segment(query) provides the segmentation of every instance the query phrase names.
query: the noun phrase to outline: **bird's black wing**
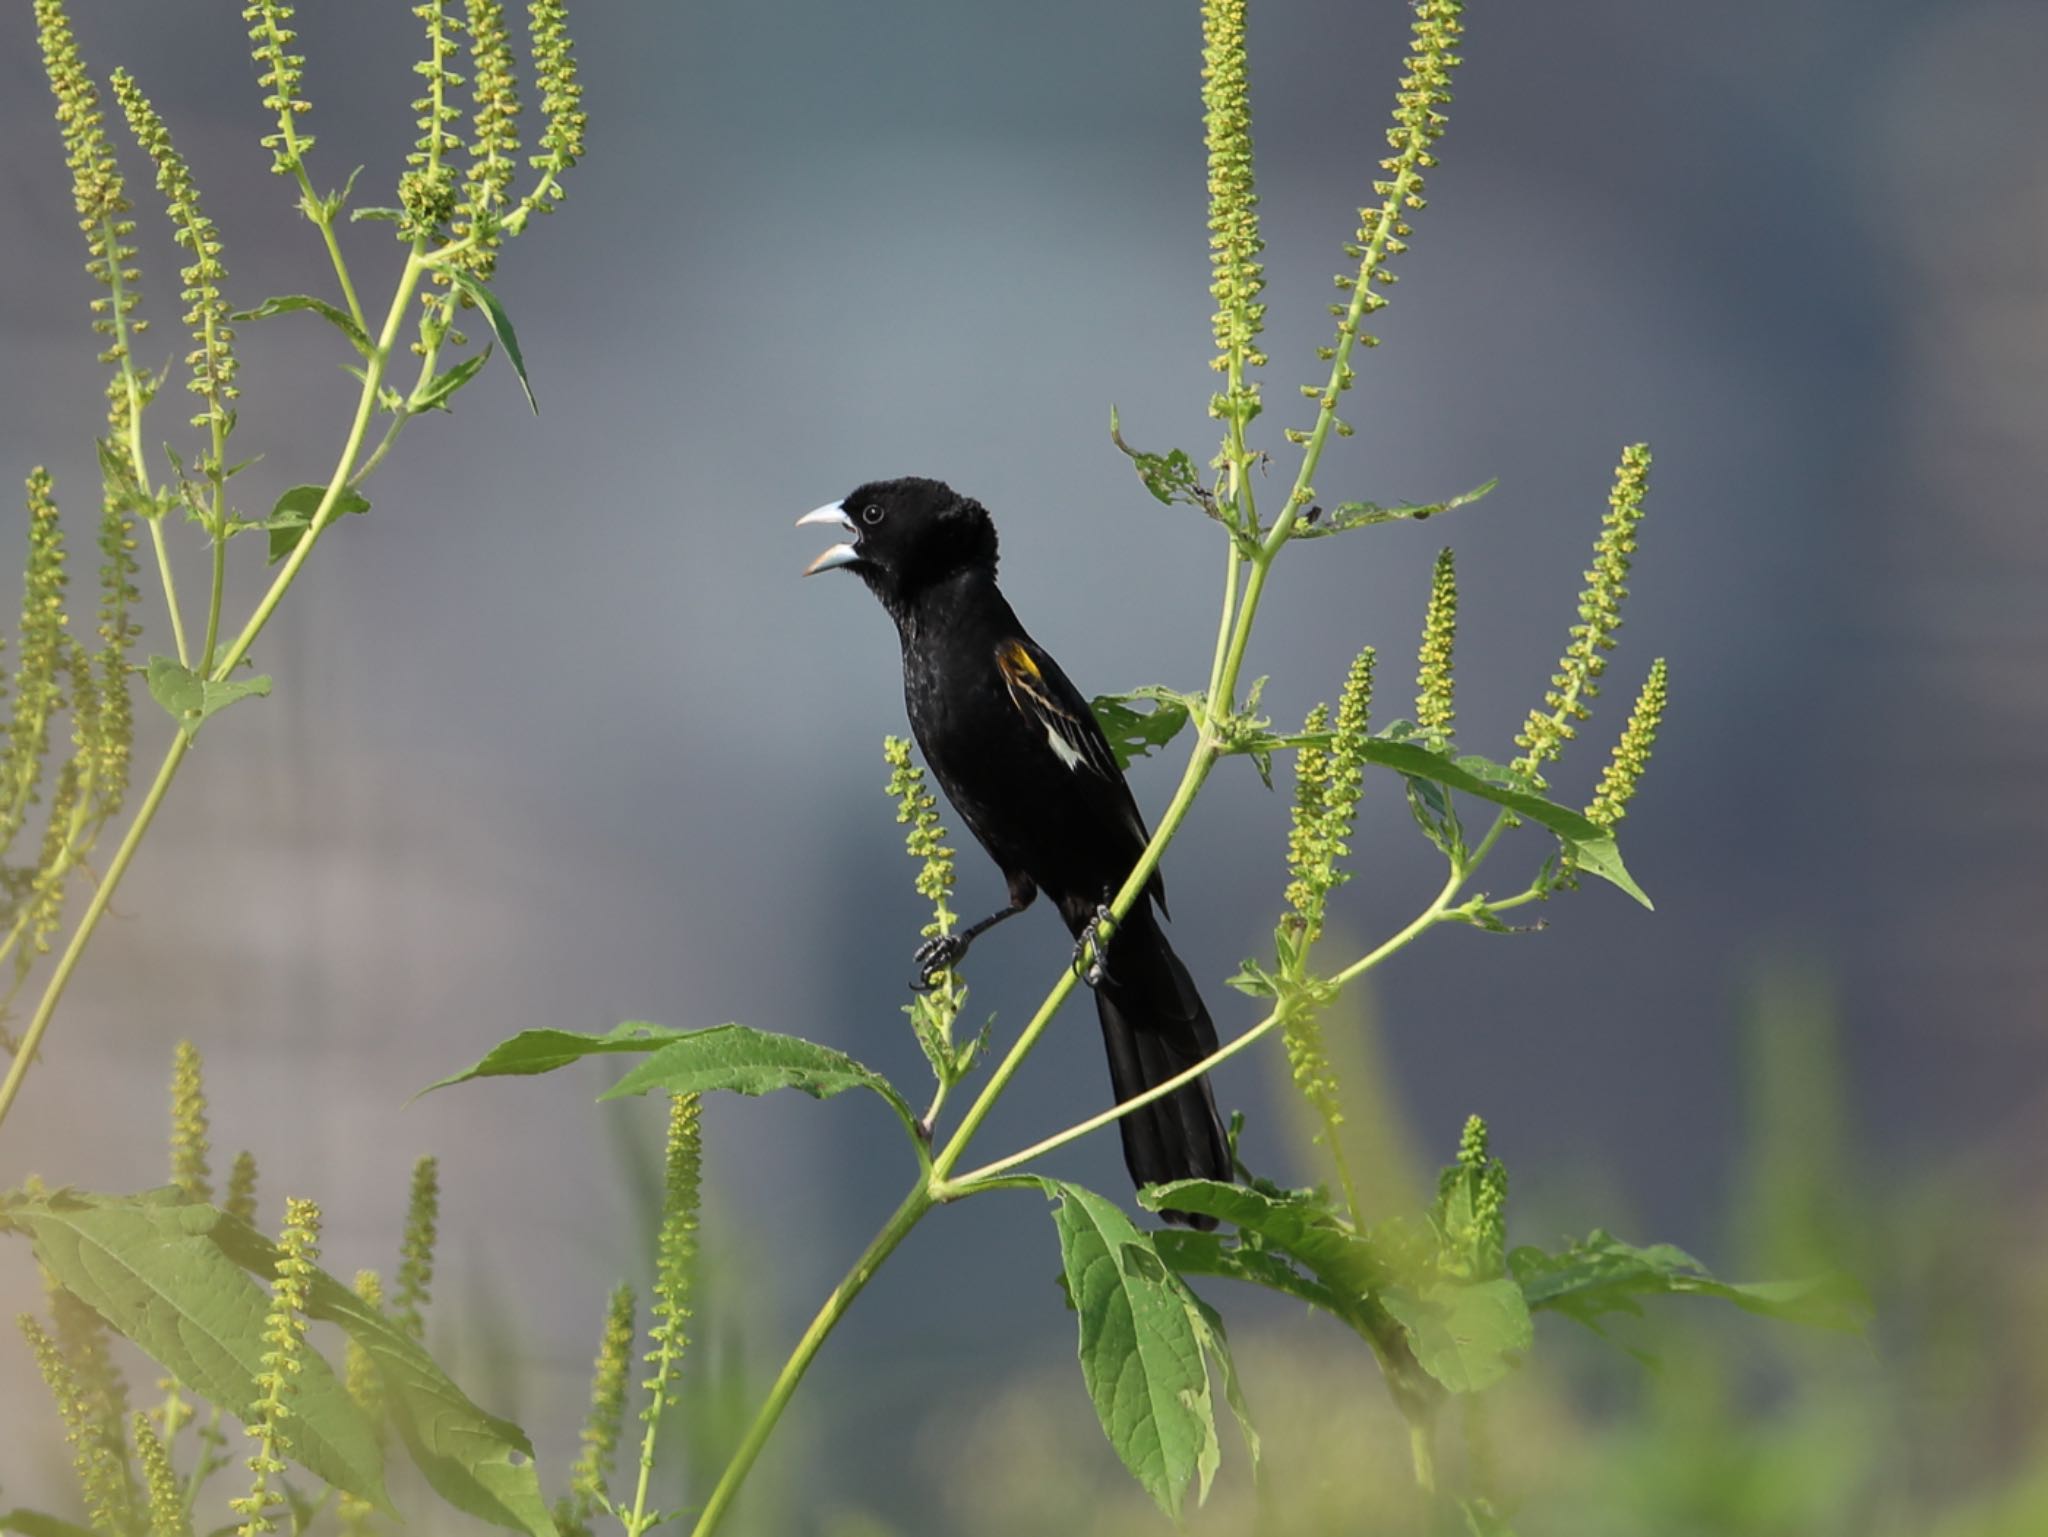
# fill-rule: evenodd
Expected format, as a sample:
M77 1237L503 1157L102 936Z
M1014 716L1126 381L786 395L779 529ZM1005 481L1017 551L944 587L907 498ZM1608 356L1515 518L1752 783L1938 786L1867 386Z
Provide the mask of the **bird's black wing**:
M1015 708L1044 731L1049 748L1068 770L1100 785L1096 792L1113 811L1112 820L1122 823L1133 839L1131 855L1133 863L1151 836L1110 746L1086 700L1048 652L1027 637L1011 637L996 646L996 663ZM1154 871L1152 892L1164 909L1164 883Z

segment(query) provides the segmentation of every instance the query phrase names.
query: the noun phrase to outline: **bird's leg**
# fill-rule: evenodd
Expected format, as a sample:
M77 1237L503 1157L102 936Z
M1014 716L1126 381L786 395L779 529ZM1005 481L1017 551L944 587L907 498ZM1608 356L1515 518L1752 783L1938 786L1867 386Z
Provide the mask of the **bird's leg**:
M931 937L919 945L912 957L919 970L910 987L915 992L924 993L932 990L940 973L953 968L965 957L974 939L1003 921L1023 911L1029 904L1035 892L1019 900L1013 891L1010 905L958 932Z
M1106 964L1106 950L1117 923L1108 904L1105 900L1097 905L1088 923L1075 942L1072 964L1086 984L1092 988L1111 978Z

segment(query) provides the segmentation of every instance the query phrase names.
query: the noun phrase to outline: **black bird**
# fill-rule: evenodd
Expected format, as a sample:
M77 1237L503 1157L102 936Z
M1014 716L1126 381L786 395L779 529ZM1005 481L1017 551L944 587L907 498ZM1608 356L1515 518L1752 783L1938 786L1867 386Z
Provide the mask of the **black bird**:
M976 936L1028 907L1041 889L1056 905L1092 982L1118 1103L1195 1065L1218 1047L1217 1032L1186 968L1170 947L1152 910L1166 911L1164 884L1156 870L1146 891L1098 953L1098 923L1149 842L1147 827L1087 702L1052 657L1028 635L997 585L998 534L985 507L933 479L905 478L869 483L798 521L842 527L850 537L819 555L805 574L843 567L860 575L895 621L901 643L906 708L921 753L952 805L1004 874L1009 904L951 937L920 947L918 986L963 957ZM1126 1164L1138 1186L1190 1177L1233 1178L1228 1141L1205 1077L1120 1119ZM1167 1219L1212 1228L1213 1220L1167 1211Z

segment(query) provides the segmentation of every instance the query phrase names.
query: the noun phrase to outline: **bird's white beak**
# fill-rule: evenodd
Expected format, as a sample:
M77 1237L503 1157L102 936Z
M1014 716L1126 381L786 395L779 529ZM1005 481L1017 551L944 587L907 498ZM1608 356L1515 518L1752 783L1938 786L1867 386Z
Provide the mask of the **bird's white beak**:
M851 564L859 558L855 543L848 541L833 545L822 553L805 568L805 576ZM854 522L845 511L841 502L835 502L820 507L797 519L797 526L814 525L834 525L851 532L857 531Z

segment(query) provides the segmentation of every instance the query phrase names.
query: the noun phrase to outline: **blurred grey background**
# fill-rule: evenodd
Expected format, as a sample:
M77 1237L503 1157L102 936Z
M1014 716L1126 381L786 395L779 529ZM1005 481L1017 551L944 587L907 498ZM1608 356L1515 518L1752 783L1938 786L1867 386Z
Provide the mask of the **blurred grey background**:
M740 1021L826 1040L913 1084L924 1071L898 1010L920 913L881 786L880 737L904 729L892 634L857 581L796 577L819 543L793 517L875 475L933 473L982 498L1003 529L1005 591L1084 689L1201 684L1214 624L1213 531L1149 500L1105 434L1112 401L1136 444L1213 450L1196 20L1191 4L854 5L581 6L575 26L592 127L563 209L510 250L498 288L520 328L541 416L496 363L446 417L417 422L369 488L375 510L334 530L254 655L277 691L212 723L116 901L0 1148L0 1175L132 1189L162 1178L163 1086L180 1036L208 1056L217 1152L260 1151L269 1221L285 1191L323 1200L330 1268L389 1263L413 1155L443 1158L442 1345L460 1354L463 1314L523 1343L486 1373L554 1460L569 1454L604 1288L638 1265L646 1214L619 1150L656 1132L649 1105L594 1105L594 1072L406 1097L521 1027ZM1619 445L1652 442L1654 493L1613 682L1559 790L1582 795L1650 658L1671 658L1673 713L1624 841L1655 915L1603 887L1551 904L1540 938L1438 931L1379 975L1374 999L1388 1088L1431 1159L1479 1109L1513 1169L1523 1239L1596 1220L1724 1260L1742 993L1758 966L1793 955L1834 979L1852 1068L1851 1109L1874 1179L1974 1155L2040 1178L2048 725L2043 344L2048 341L2048 10L2031 0L1646 6L1600 0L1572 7L1474 6L1442 167L1319 488L1324 499L1427 500L1499 475L1492 497L1447 519L1302 547L1278 569L1250 668L1282 722L1334 691L1357 646L1382 648L1385 714L1398 713L1435 548L1460 552L1462 740L1501 754L1561 646ZM1019 1361L1070 1353L1051 1231L1018 1195L941 1213L889 1268L817 1365L806 1488L919 1524L903 1428ZM1266 420L1276 503L1340 252L1373 175L1409 12L1383 0L1264 7L1252 41L1270 297ZM0 479L50 465L81 548L97 504L91 441L102 407L80 240L26 7L0 55ZM709 1108L712 1229L731 1249L764 1363L785 1344L899 1194L911 1165L878 1106L785 1097ZM268 130L234 8L80 3L75 21L95 71L126 63L163 110L222 228L235 302L330 287L325 258L255 141ZM1286 808L1239 762L1221 770L1167 861L1180 947L1227 1030L1255 1016L1220 979L1271 942ZM391 0L302 15L316 180L383 203L410 142L416 24ZM329 473L355 392L337 336L308 316L243 326L243 507ZM1340 923L1367 944L1426 902L1437 876L1396 795L1376 782ZM990 1156L1103 1104L1101 1053L1085 1010L1063 1022L985 1134ZM1016 1029L1068 948L1043 911L976 949L973 1005ZM10 1498L49 1488L62 1459L24 1348L0 1341L0 1437ZM141 159L129 153L154 357L183 353L173 249ZM1231 1066L1218 1093L1250 1114L1253 1157L1287 1172L1278 1052ZM343 232L368 306L398 267L387 225ZM1112 1137L1056 1158L1058 1172L1122 1193ZM998 902L994 872L964 850L962 909ZM231 614L260 592L259 556L238 545ZM0 1274L10 1313L38 1292L20 1251ZM196 530L173 531L186 592L205 575ZM1159 810L1178 761L1136 773L1140 802ZM183 442L182 402L164 401L151 433ZM1529 838L1503 852L1503 881L1541 856ZM20 497L8 495L0 549L19 550Z

